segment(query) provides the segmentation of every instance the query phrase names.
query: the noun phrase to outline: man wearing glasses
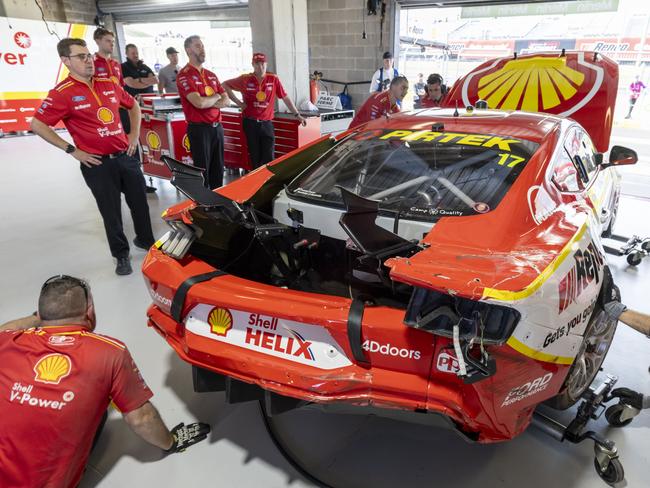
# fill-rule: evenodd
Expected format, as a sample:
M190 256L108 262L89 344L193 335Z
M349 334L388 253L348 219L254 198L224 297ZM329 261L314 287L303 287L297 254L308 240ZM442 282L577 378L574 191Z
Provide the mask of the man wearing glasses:
M144 381L127 348L123 343L111 337L94 333L96 322L92 293L85 281L65 275L59 275L49 279L43 284L38 301L38 311L32 316L0 326L0 355L3 359L3 366L0 370L0 390L4 392L0 399L0 437L4 440L0 455L0 478L3 486L77 486L83 474L93 441L108 406L112 401L132 430L144 440L168 453L177 453L206 438L211 428L204 423L180 424L170 431L165 425L156 409L149 400L154 395Z
M154 242L145 190L145 181L138 161L134 156L140 131L140 108L126 91L108 78L94 77L93 58L82 39L64 38L56 46L62 62L70 71L69 76L50 91L32 119L31 128L33 132L51 144L66 152L79 161L82 174L95 199L102 218L111 253L117 261L115 271L119 276L132 273L129 255L129 243L123 231L121 211L121 193L123 193L132 215L136 236L133 242L136 247L147 250ZM50 127L62 120L71 135L74 145L63 139ZM127 108L132 129L127 138L119 118L119 107Z

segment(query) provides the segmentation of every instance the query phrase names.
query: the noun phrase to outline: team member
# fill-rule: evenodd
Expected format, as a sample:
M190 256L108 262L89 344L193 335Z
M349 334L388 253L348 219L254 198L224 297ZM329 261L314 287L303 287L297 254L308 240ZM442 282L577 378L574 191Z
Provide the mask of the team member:
M385 52L383 55L383 66L374 73L370 84L369 93L387 91L392 80L399 75L398 71L393 66L393 55L389 52Z
M248 150L252 166L256 168L269 162L274 159L274 130L273 125L275 98L279 97L304 126L307 122L299 113L291 99L287 95L277 75L267 72L267 60L264 53L255 53L252 59L253 73L245 74L233 79L228 80L222 84L231 100L242 109L242 125L247 140ZM232 91L239 91L242 95L242 100L239 100Z
M375 93L371 95L357 112L349 127L352 128L380 117L389 115L400 111L398 104L405 96L408 91L408 81L406 77L402 76L398 76L392 80L388 91Z
M630 84L629 90L630 88L629 110L627 116L624 118L628 119L630 118L635 105L638 99L643 91L646 87L642 81L640 81L640 77L637 75L634 82Z
M167 93L176 93L177 91L176 81L179 68L178 67L178 51L173 47L166 48L166 54L169 61L169 64L161 68L158 74L158 91L160 94Z
M427 77L426 94L420 98L420 108L429 108L440 107L441 105L444 94L443 80L441 76L437 74L432 74Z
M206 438L210 428L207 424L197 423L185 426L181 423L169 431L156 409L149 401L153 394L142 378L126 346L116 339L94 333L96 322L92 296L88 284L76 278L60 275L46 281L41 289L37 315L22 319L22 326L0 332L0 355L3 359L3 366L0 370L0 389L4 392L0 400L0 437L3 441L0 451L0 485L4 487L76 487L81 479L95 434L110 402L119 409L130 428L144 440L170 453L178 452Z
M93 77L94 71L93 58L82 39L64 38L56 46L62 62L70 70L70 75L50 91L32 119L31 130L51 144L66 152L79 161L82 174L87 185L92 192L102 217L111 253L117 260L116 272L119 276L132 273L129 258L129 243L123 231L121 211L121 193L124 193L127 204L130 208L136 233L133 243L143 249L148 249L154 241L145 190L144 178L137 160L133 156L139 135L140 123L140 109L131 96L108 78ZM120 107L127 108L132 130L127 139L117 114ZM76 145L69 144L50 127L62 120Z
M124 85L121 66L119 62L112 58L115 41L113 32L102 27L98 27L93 34L93 38L99 49L95 54L93 59L95 68L95 76L111 79L115 84L122 86Z
M212 190L222 185L224 158L224 135L221 123L221 108L229 105L230 101L224 89L214 73L202 67L205 60L205 49L200 37L195 35L187 38L184 43L184 47L189 60L188 64L178 73L177 86L185 116L188 123L187 134L190 144L194 165L206 170L205 185Z

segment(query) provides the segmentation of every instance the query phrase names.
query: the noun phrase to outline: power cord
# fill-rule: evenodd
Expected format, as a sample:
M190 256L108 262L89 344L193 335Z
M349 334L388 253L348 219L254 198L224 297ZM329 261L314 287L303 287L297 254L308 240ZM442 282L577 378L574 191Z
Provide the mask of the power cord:
M60 39L59 35L56 32L51 29L47 21L46 21L43 9L38 1L39 0L34 0L41 13L42 19L45 25L47 30L50 35L54 35L59 41Z

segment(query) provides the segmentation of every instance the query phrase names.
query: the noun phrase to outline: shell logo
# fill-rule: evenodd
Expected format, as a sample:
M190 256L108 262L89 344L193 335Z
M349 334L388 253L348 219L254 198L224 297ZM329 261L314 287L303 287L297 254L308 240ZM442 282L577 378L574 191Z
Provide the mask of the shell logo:
M97 112L97 118L102 122L105 124L109 124L113 122L114 120L114 116L113 112L109 109L105 107L100 107Z
M161 146L161 141L159 135L155 132L151 130L147 132L146 136L146 140L149 147L153 150L159 150Z
M35 377L35 381L52 384L59 384L61 380L70 374L72 366L70 358L67 355L56 353L45 355L39 360L34 367Z
M573 97L585 80L585 74L566 66L566 58L533 57L533 58L509 61L500 69L484 76L478 81L478 93L479 97L486 100L491 108L507 110L520 110L536 112L550 109Z
M190 149L190 143L187 134L183 135L182 144L184 148L188 153L191 152Z
M208 321L212 333L222 336L226 336L228 332L232 327L233 323L233 319L229 310L217 307L212 309L208 316Z

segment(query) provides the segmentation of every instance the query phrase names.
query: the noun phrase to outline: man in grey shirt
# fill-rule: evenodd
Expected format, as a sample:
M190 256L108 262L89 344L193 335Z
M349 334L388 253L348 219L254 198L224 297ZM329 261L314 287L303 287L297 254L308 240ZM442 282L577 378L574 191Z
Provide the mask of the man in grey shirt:
M170 63L170 64L161 68L158 74L159 83L158 84L158 90L159 94L168 93L177 93L177 88L176 81L178 70L178 52L174 47L170 47L165 50Z

